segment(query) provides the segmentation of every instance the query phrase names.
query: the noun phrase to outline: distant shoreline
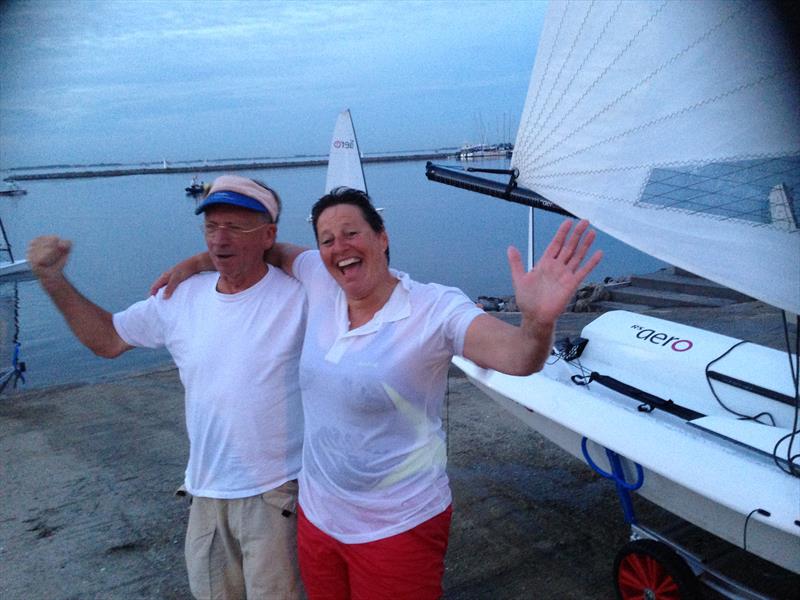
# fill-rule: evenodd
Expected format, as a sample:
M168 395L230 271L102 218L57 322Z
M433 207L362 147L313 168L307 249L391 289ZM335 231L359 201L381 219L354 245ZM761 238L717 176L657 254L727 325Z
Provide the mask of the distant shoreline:
M294 168L327 165L328 158L313 159L286 160L259 162L244 162L225 164L182 166L140 167L129 168L94 170L61 171L14 175L7 176L3 181L23 181L89 178L186 173L213 172L221 172L241 170L255 170L281 168ZM362 163L374 163L444 159L454 156L453 152L432 151L412 154L390 154L362 157Z

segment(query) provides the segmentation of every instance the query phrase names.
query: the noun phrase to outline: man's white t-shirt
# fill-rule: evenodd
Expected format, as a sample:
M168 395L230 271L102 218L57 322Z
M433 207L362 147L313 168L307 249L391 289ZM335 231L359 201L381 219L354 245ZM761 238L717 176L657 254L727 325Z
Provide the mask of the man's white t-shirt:
M203 273L190 278L179 286L170 300L163 300L163 291L112 316L114 325L121 338L130 345L149 348L166 347L176 363L185 391L186 423L190 444L190 453L185 478L185 487L192 495L226 499L253 496L275 488L289 480L297 478L300 469L303 422L298 376L298 368L305 323L305 294L300 284L276 267L270 267L264 278L250 288L233 295L216 292L218 273Z
M386 305L368 323L350 332L346 297L329 273L315 250L298 255L292 270L306 289L309 305L308 321L300 369L305 417L305 435L299 497L304 513L314 525L343 543L359 543L377 540L406 531L442 512L452 501L446 471L446 449L441 414L451 356L462 353L465 334L473 319L483 313L460 290L433 284L421 284L394 270L390 272L400 280Z

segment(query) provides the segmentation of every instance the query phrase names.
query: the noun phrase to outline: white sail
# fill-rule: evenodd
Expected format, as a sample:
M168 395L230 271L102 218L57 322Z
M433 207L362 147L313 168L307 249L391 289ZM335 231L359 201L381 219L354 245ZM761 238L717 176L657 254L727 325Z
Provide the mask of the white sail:
M339 114L335 126L330 149L325 189L325 194L336 187L343 186L368 192L361 162L361 157L349 109L346 109Z
M567 2L555 0L550 5L515 146L513 164L520 172L519 183L630 245L670 263L794 313L800 313L800 232L797 228L800 185L800 85L794 57L779 20L767 3L743 1L673 1Z

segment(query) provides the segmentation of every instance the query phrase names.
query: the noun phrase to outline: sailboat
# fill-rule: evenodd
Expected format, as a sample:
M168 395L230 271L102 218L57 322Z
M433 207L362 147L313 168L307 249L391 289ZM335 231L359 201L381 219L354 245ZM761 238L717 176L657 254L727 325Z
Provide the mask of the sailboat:
M0 246L0 278L17 275L28 272L31 269L27 259L15 259L1 218L0 220L0 232L2 235L2 246ZM5 253L7 259L2 258Z
M351 114L349 109L345 109L337 117L331 142L325 188L325 194L337 187L347 187L368 193L361 160L361 156L354 128Z
M338 187L346 187L359 190L368 193L362 162L362 157L357 140L351 114L349 109L345 109L338 115L335 125L329 153L328 166L326 175L325 194ZM376 207L377 212L382 212L384 207ZM306 221L311 222L310 214Z
M427 178L531 206L589 219L595 227L653 256L795 315L800 314L800 235L796 195L800 189L800 79L791 35L783 35L785 22L771 4L735 0L590 2L553 1L549 4L506 184L428 163ZM459 357L453 360L474 384L526 423L624 488L636 492L690 523L795 574L800 574L800 410L797 347L783 352L684 325L626 311L610 311L587 325L579 338L558 344L543 371L528 377L514 377L487 370ZM642 539L618 556L615 578L619 598L656 597L655 588L665 581L677 589L676 597L690 597L691 578L681 571L668 540L644 528L633 529ZM668 546L653 552L653 539ZM690 576L703 568L691 563Z

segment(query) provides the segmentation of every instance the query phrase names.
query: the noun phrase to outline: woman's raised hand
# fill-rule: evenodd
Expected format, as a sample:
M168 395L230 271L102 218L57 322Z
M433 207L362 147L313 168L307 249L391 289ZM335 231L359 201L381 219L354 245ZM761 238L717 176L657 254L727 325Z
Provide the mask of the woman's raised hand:
M513 247L508 248L508 257L517 303L524 317L542 325L552 325L563 312L579 286L599 262L602 257L602 251L596 251L589 259L584 261L595 238L595 232L589 229L589 222L583 219L572 229L573 221L568 219L559 228L543 255L529 272L525 272L519 251Z

